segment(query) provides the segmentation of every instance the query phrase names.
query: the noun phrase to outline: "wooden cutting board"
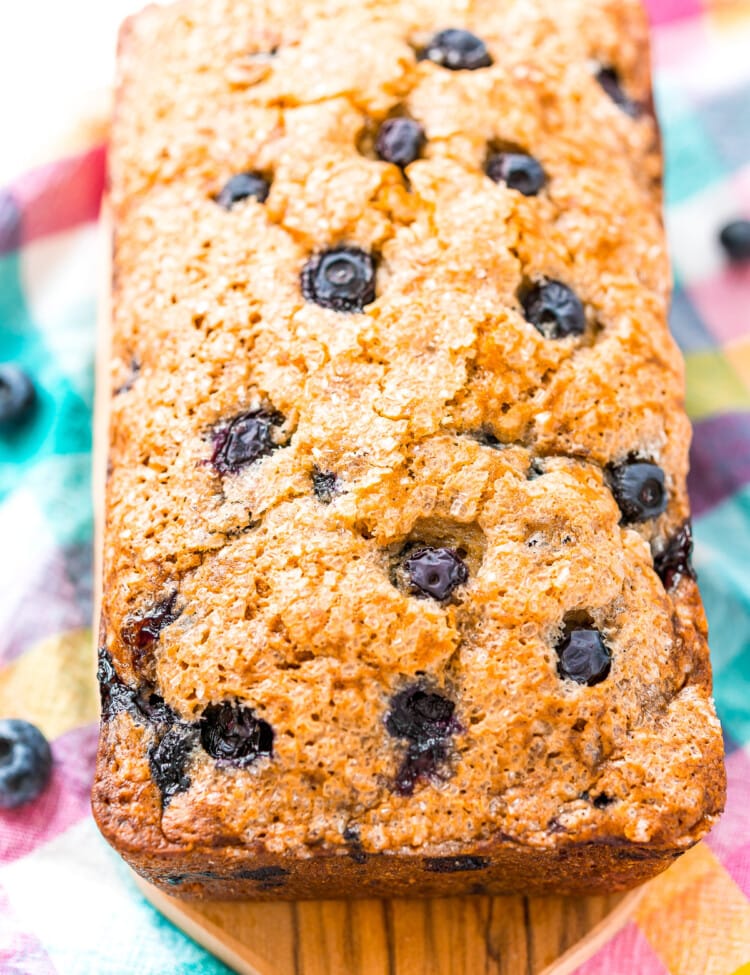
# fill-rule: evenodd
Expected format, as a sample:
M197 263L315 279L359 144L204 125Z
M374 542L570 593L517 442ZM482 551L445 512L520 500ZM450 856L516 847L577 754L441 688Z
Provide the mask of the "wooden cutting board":
M167 895L136 877L145 897L179 928L242 975L569 975L629 918L643 889L620 895L570 898L554 897L543 898L471 896L448 899L319 901L285 903L187 902ZM101 219L102 235L103 283L100 299L94 439L95 580L101 579L101 545L106 469L109 400L110 272L111 222L105 205ZM99 588L96 584L94 633L98 632Z
M570 975L629 918L644 888L623 895L572 898L552 897L543 898L474 896L426 900L365 900L280 903L183 902L164 894L139 879L139 885L150 902L182 930L242 975Z

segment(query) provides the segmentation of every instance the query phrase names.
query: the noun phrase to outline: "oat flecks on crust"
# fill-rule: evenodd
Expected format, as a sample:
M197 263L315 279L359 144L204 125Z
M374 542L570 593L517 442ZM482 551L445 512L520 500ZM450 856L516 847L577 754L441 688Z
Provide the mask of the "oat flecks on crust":
M659 211L661 162L650 99L645 18L632 0L417 2L322 0L188 0L166 9L150 8L123 28L111 162L115 239L111 462L105 554L103 644L126 703L103 724L95 809L104 832L140 871L177 892L302 897L354 887L366 892L502 889L575 890L625 886L657 871L706 832L723 807L721 732L713 710L703 611L690 570L656 574L653 560L686 534L689 425L684 413L682 365L666 324L670 275ZM420 157L403 169L377 159L374 140L385 117L412 117L425 132ZM450 70L423 55L437 31L468 29L487 46L477 70ZM490 156L507 151L532 155L546 176L536 195L525 195L484 172ZM239 172L271 189L222 206L215 198ZM621 465L646 463L663 473L645 485ZM452 858L460 866L423 872L419 858ZM162 796L151 774L156 762L170 790ZM179 776L162 767L178 753Z

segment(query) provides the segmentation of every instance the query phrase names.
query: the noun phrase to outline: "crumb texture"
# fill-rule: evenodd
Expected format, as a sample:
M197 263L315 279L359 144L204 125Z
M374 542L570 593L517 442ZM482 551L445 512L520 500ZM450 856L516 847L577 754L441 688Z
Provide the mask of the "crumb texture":
M636 0L251 0L184 0L168 8L148 8L123 26L110 165L114 235L111 429L101 642L104 711L94 809L105 834L139 871L176 893L267 897L483 889L591 890L623 887L658 871L711 828L723 804L722 744L712 700L705 620L689 560L688 445L681 360L667 327L670 276L661 217L661 158L651 100L646 21Z

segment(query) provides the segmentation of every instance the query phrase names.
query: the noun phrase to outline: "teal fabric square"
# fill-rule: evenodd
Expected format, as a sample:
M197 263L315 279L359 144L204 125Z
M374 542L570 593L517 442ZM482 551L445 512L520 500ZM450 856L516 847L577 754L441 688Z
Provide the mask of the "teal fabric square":
M666 113L662 118L662 129L666 158L665 193L667 205L673 205L681 202L707 187L720 181L727 175L727 169L700 117L695 111L685 111L674 114Z
M750 549L750 486L698 519L695 526L696 544L696 563L701 591L709 623L709 638L712 654L716 703L724 728L733 740L741 744L750 743L750 605L750 575L747 568Z

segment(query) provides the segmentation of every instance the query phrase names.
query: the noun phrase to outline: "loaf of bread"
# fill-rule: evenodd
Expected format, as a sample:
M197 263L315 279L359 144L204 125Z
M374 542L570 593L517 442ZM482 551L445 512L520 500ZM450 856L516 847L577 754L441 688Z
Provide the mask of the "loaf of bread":
M100 652L103 713L93 810L104 835L141 875L176 895L255 898L623 889L657 873L708 831L723 807L722 735L712 702L705 620L693 571L686 476L690 430L683 406L683 365L667 327L670 276L661 217L661 159L650 89L647 24L637 0L185 0L167 8L150 7L123 27L110 163L113 220L112 395Z

